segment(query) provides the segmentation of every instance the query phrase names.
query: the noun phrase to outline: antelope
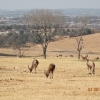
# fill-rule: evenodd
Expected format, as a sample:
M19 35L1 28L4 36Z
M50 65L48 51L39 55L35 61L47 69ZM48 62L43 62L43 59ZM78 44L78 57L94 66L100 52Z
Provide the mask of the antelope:
M98 55L95 59L99 59Z
M70 57L73 57L73 55L70 55Z
M35 59L35 61L34 59L30 68L28 64L28 68L30 72L31 73L34 68L34 73L38 73L36 71L36 69L39 63L39 61Z
M86 60L88 56L89 55L81 55L82 60Z
M55 69L55 64L51 63L51 65L50 63L47 71L44 71L45 77L46 75L47 79L50 73L50 80L52 78L53 80L53 73Z
M87 58L86 57L87 63L88 72L90 69L90 73L88 74L93 74L94 76L95 72L95 63L92 61L91 61Z
M59 57L62 57L62 54L59 54Z

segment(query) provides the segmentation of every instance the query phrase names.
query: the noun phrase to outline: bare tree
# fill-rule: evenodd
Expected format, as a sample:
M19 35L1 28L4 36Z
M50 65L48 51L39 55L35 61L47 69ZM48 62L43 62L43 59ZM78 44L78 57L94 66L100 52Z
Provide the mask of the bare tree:
M26 52L29 48L30 47L25 48L27 47L24 48L21 44L20 46L14 45L12 46L13 50L13 51L17 57L21 58L24 57L25 50Z
M48 44L51 40L52 38L56 33L59 27L60 28L64 25L65 21L66 23L65 18L60 11L53 12L49 10L40 9L36 9L34 10L33 10L28 14L24 16L23 20L24 24L28 25L30 28L30 26L32 27L33 25L33 29L31 29L29 28L33 36L34 38L35 36L36 41L42 45L44 58L46 59L46 52L48 45Z
M76 43L76 46L75 46L78 52L78 59L80 59L80 55L81 51L84 47L83 44L83 42L82 33L81 36L75 37L77 45Z

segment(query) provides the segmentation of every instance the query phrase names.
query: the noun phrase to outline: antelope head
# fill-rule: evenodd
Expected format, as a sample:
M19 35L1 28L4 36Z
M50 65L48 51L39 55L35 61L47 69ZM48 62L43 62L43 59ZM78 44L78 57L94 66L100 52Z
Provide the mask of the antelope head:
M44 70L44 73L47 78L48 78L49 74L48 72Z

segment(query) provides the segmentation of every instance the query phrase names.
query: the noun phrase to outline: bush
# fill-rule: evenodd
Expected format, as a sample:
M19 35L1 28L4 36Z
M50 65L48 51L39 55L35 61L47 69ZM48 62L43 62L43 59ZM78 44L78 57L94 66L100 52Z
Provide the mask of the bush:
M73 30L69 32L69 37L73 37L83 35L93 34L94 33L91 29L87 28L81 28L83 29L75 30L73 28Z

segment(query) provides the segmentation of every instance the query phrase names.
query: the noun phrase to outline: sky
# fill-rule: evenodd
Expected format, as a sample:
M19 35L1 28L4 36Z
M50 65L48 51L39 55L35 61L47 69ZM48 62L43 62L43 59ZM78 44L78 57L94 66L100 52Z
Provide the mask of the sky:
M95 9L98 8L96 9L100 8L100 0L0 0L0 10L12 10L27 9L59 9L74 8L93 8Z

